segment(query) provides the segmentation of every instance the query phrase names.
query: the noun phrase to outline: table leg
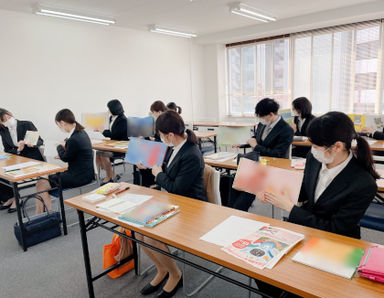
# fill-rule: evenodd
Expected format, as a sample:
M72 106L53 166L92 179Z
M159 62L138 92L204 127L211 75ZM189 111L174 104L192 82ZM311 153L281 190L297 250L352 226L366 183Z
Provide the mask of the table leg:
M139 262L138 257L139 259L138 252L137 243L134 241L132 241L133 253L134 259L134 263L135 275L138 276L139 274ZM135 238L135 232L131 230L132 238Z
M88 288L89 298L95 298L94 293L92 277L91 266L90 261L88 244L87 239L85 222L84 217L84 212L79 210L77 210L79 221L81 238L83 253L83 255L85 266L86 275Z
M66 217L65 212L63 195L62 188L61 178L60 173L57 173L58 181L58 186L59 200L61 212L62 221L63 231L64 235L67 235L68 232L67 229Z
M20 227L21 235L21 245L24 251L27 251L27 247L25 241L25 235L24 226L22 218L21 207L19 202L20 198L20 196L18 188L17 183L12 183L16 207L17 214L19 227Z
M217 138L218 137L214 136L214 152L217 153Z

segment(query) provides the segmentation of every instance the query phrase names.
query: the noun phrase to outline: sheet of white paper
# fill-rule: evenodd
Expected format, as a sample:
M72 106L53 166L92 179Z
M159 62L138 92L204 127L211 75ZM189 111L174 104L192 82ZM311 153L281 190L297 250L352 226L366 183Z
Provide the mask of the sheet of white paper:
M269 226L269 224L262 222L240 217L235 216L231 216L218 225L200 238L201 240L205 241L221 246L226 246L242 238L247 236L265 226Z
M85 200L92 203L97 202L107 197L101 194L93 193L90 194L83 197L83 200Z
M152 196L148 195L141 195L137 194L125 193L126 194L119 195L118 198L122 198L123 199L131 202L137 205L139 205L152 198Z
M146 195L128 194L123 194L121 196L96 205L97 209L98 208L104 209L115 213L121 214L132 208L133 208L143 203L153 197L151 196Z
M40 164L40 162L24 162L26 163L22 163L10 166L3 167L4 172L13 171L13 170L17 170L33 166Z
M97 131L93 131L88 129L86 131L90 139L95 140L101 140L106 139L102 133Z
M44 142L44 155L47 157L54 157L58 155L57 148L57 143L59 142L50 140Z

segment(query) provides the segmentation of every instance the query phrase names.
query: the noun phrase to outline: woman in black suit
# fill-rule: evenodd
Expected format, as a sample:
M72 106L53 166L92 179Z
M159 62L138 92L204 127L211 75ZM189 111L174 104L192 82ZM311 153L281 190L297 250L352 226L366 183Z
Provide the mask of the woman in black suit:
M57 158L68 163L68 170L60 174L61 180L62 188L68 188L79 187L89 183L95 179L94 173L92 145L88 134L84 131L84 127L77 122L73 113L68 109L63 109L58 112L55 118L56 123L63 132L67 133L69 137L65 141L65 142L57 146L58 155ZM37 187L37 191L43 191L55 186L58 184L57 177L56 175L49 175L49 182L45 180L42 180L44 183ZM51 207L51 203L49 193L43 193L42 197L49 210ZM37 204L36 213L40 213L43 211L41 204Z
M257 197L264 202L268 202L279 208L289 212L289 221L298 224L355 238L360 238L360 228L359 223L377 192L377 186L375 181L379 177L374 168L372 154L368 142L355 132L354 125L350 118L345 114L340 112L330 112L313 120L307 130L309 139L312 143L311 153L308 154L302 185L298 201L301 205L300 207L293 204L287 195L275 195L271 193L262 193ZM350 149L353 138L358 142L355 150ZM278 294L279 289L273 288L274 293ZM267 286L270 290L272 286ZM263 286L264 284L257 282Z
M295 99L292 103L292 109L293 123L290 124L294 131L294 136L307 136L307 130L309 123L316 117L312 113L312 105L310 101L305 97L300 97ZM297 157L301 157L305 158L310 149L308 147L298 146L300 147L295 146L292 150L292 155Z
M36 145L29 144L24 141L25 137L27 131L37 131L37 130L33 123L29 121L23 121L15 119L12 113L4 109L0 109L0 133L4 149L5 152L41 161L45 161L39 149L40 146L43 145L43 141L40 136ZM0 184L0 201L6 201L0 206L0 210L8 209L8 213L16 212L15 202L13 196L13 190L6 186Z
M163 142L174 148L169 151L162 167L154 166L152 170L156 183L162 188L171 193L205 201L206 197L203 185L204 159L197 145L197 138L191 130L185 130L185 126L181 117L175 111L167 111L158 117L156 124L158 131ZM162 254L144 247L142 248L155 264L157 269L157 273L154 279L141 290L142 295L148 295L156 291L166 281L165 285L156 297L170 297L174 295L178 288L182 286L182 275L174 260ZM169 248L165 244L141 235L137 235L139 239L163 250L169 252Z
M109 118L109 129L103 131L102 133L104 136L113 140L121 141L122 140L128 140L127 122L127 118L124 114L124 110L122 105L120 101L116 99L109 101L107 105L109 112L111 115ZM96 160L97 166L101 167L106 172L106 176L103 181L103 183L113 182L116 176L113 171L110 158L115 157L123 157L124 155L116 153L99 151L97 154Z

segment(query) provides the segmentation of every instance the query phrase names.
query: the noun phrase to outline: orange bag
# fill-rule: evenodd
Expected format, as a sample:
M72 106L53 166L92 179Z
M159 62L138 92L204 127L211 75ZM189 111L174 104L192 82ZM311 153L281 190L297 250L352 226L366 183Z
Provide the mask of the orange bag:
M103 246L103 269L107 269L115 264L119 261L132 254L132 241L125 238L121 239L118 234L114 234L112 239L112 243ZM134 268L134 260L132 260L117 268L109 273L107 274L112 278L117 278ZM126 235L131 236L131 232L122 228L119 228L118 231L123 233L125 231Z

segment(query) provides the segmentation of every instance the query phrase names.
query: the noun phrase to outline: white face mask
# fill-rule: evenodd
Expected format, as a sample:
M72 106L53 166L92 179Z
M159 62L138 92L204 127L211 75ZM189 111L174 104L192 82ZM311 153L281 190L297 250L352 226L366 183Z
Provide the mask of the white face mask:
M329 150L330 148L326 149L328 150L322 151L321 150L314 148L312 145L311 150L311 152L315 159L322 163L327 164L329 164L333 162L334 161L334 157L328 157L330 158L325 157L325 152Z
M17 123L16 119L14 117L10 117L7 121L3 123L4 126L8 128L15 127Z
M160 137L162 142L166 144L166 145L170 147L174 147L173 143L171 142L169 143L168 144L162 136Z
M267 126L270 125L270 122L265 120L266 119L260 118L259 117L259 122L263 125Z

